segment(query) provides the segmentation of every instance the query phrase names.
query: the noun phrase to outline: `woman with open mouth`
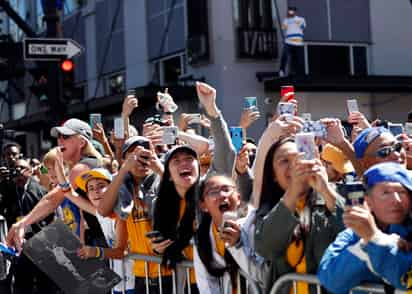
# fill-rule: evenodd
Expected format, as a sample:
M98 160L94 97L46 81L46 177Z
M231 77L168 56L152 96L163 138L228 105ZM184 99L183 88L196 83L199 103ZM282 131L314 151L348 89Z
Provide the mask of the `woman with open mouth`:
M160 236L151 239L153 251L162 256L162 263L168 266L174 268L177 262L185 258L192 259L193 247L191 243L196 227L195 217L196 213L196 204L201 180L199 161L196 152L190 147L183 145L172 149L165 155L164 172L154 206L153 229L159 232ZM230 138L227 126L216 104L216 90L207 84L197 83L197 91L200 102L205 110L208 117L211 121L211 128L216 145L211 171L228 175L232 174L236 154ZM191 277L191 281L193 284L195 278Z
M255 216L255 210L250 206L242 206L240 200L240 195L233 180L225 176L213 175L204 181L201 186L199 206L201 213L201 220L195 236L194 265L198 287L201 294L232 294L242 286L237 284L238 269L241 268L253 281L258 283L264 280L264 276L268 268L268 264L256 254L253 248L253 228ZM261 282L259 286L264 286Z

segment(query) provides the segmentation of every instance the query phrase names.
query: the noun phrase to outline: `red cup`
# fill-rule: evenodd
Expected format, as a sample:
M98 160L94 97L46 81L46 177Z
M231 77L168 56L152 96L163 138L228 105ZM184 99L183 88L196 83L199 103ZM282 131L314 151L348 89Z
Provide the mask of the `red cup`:
M294 86L292 85L288 85L284 86L281 86L281 96L282 100L285 96L287 102L288 101L295 99L295 93Z

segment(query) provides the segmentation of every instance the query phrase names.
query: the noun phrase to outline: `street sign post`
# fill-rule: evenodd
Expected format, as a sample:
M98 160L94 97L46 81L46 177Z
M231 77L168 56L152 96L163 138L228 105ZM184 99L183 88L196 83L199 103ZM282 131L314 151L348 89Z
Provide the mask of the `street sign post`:
M27 38L23 40L24 44L24 60L49 61L56 61L64 59L70 59L80 54L84 51L83 47L73 40L69 39L35 38Z

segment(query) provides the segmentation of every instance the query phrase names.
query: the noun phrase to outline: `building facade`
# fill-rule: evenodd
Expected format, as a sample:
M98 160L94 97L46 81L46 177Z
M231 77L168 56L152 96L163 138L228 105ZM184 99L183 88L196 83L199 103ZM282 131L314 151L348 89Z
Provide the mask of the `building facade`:
M272 113L279 98L280 85L295 84L301 112L310 112L315 119L325 115L346 119L345 102L348 97L358 98L362 111L371 119L378 117L402 123L407 109L412 108L410 88L412 72L412 40L407 38L412 20L412 5L406 1L362 0L193 0L96 0L70 1L66 0L62 11L64 36L75 40L85 48L82 55L75 58L75 83L82 94L67 102L69 115L87 120L89 112L102 112L106 128L111 129L113 119L120 114L124 92L130 88L136 88L140 107L131 119L137 125L154 113L155 93L167 87L179 104L179 111L200 112L193 88L195 80L204 80L217 88L219 105L230 125L238 125L244 96L257 96L262 117L251 129L248 135L258 138ZM25 134L28 156L39 155L50 146L47 121L47 104L38 101L29 91L30 78L26 78L21 87L24 93L19 99L13 91L9 111L1 111L1 120L7 126ZM283 38L280 24L285 16L288 5L297 6L299 15L305 16L307 24L305 32L305 76L301 78L277 78ZM42 19L41 0L9 1L24 19L41 35L45 28ZM17 42L23 35L16 27L12 34Z

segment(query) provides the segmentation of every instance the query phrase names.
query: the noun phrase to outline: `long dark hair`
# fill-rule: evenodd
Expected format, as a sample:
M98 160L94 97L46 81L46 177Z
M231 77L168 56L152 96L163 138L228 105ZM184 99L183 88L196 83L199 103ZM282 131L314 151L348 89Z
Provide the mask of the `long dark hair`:
M234 288L236 288L236 281L238 266L236 262L227 249L223 257L227 266L224 267L220 266L214 261L213 254L212 244L210 238L210 227L212 223L212 218L210 214L206 212L203 212L200 219L201 219L198 229L195 235L195 240L198 251L199 257L209 273L213 276L218 278L223 276L226 271L230 274L232 286ZM233 180L223 175L214 174L204 180L200 188L199 194L200 200L204 200L204 190L206 185L212 178L219 177L223 177L233 182Z
M294 142L294 137L287 137L275 142L271 147L268 152L265 159L264 165L262 185L261 189L259 207L256 215L265 216L279 201L285 192L279 185L276 181L274 181L275 176L273 168L273 158L278 148L284 144L288 142Z
M181 258L181 253L184 248L189 245L190 240L193 236L194 232L194 224L196 213L196 203L199 187L199 176L195 183L190 187L185 196L186 204L185 210L182 218L179 223L180 201L180 197L173 182L171 180L169 167L170 157L165 164L165 169L159 188L158 196L155 201L153 215L153 229L159 231L165 239L170 239L174 241L165 251L163 257L163 262L165 263L169 261L173 264Z

